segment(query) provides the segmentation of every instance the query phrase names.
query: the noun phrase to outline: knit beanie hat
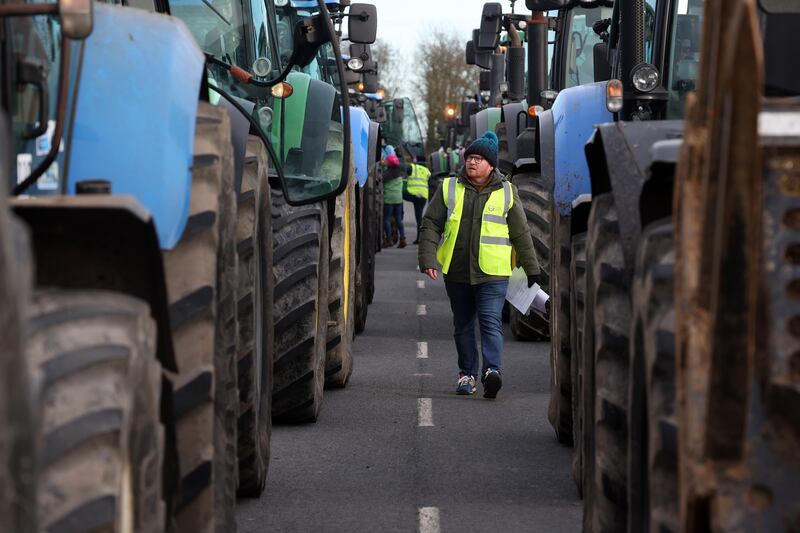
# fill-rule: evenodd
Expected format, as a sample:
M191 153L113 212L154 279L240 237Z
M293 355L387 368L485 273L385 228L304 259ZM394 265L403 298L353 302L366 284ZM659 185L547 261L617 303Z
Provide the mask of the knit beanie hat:
M388 167L398 167L400 164L399 158L394 154L391 154L386 157L386 162Z
M471 143L464 153L464 158L465 158L472 154L484 157L492 167L497 167L499 142L497 135L492 131L487 131L481 138L477 139Z

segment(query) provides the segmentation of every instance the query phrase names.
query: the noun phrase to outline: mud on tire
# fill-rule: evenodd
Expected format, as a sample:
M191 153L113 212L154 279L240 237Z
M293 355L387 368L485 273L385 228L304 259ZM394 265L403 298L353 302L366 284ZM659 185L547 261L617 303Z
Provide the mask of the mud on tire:
M513 176L512 181L516 186L527 218L537 257L541 270L542 287L549 287L550 271L550 243L551 221L550 206L552 195L545 179L541 174L533 172L525 172ZM549 339L549 325L545 317L535 312L525 315L512 307L510 311L510 324L512 332L517 340L534 341L540 341Z
M642 234L633 285L633 318L631 340L631 388L629 430L629 446L630 452L628 486L629 531L664 532L679 532L676 405L675 360L675 329L673 283L675 264L673 246L674 229L672 218L650 224Z
M236 386L237 325L236 320L237 261L236 250L236 200L233 180L234 168L229 117L225 110L200 101L195 136L190 215L178 246L164 254L173 341L179 372L175 379L173 401L181 480L176 522L178 531L230 531L235 527L234 514L236 479L236 424L238 412L238 396Z
M238 309L239 343L237 360L239 401L238 436L239 496L258 497L265 487L270 455L271 420L274 345L273 312L272 240L270 190L268 179L268 157L260 138L251 135L248 140L241 187L238 196L237 216L238 290Z
M273 231L273 265L275 280L274 298L275 342L273 401L272 414L276 421L293 423L316 421L322 405L325 374L328 307L329 234L327 207L322 203L298 207L289 206L281 191L273 190L272 201Z
M155 356L156 329L148 306L140 300L113 292L44 290L35 293L30 307L25 353L39 379L41 403L39 442L41 453L37 500L39 529L49 531L163 531L165 527L165 506L162 496L162 467L164 448L164 430L160 421L161 367Z
M583 387L584 321L586 290L586 234L582 233L572 237L571 246L570 270L569 274L571 291L570 296L570 338L571 354L572 416L573 439L574 443L572 467L573 478L580 495L584 494L584 428L585 420L582 401Z
M591 269L591 305L586 307L586 313L591 315L593 341L591 345L594 371L594 413L585 412L583 416L592 416L594 452L593 493L590 503L594 531L624 531L626 527L627 499L627 414L629 333L631 316L629 288L625 275L625 268L616 207L610 192L594 197L588 225L587 240L587 255Z
M353 367L352 347L355 324L354 316L355 292L355 186L352 179L345 192L338 196L335 202L331 243L329 273L329 326L327 330L325 385L334 388L342 388L346 386L352 373Z

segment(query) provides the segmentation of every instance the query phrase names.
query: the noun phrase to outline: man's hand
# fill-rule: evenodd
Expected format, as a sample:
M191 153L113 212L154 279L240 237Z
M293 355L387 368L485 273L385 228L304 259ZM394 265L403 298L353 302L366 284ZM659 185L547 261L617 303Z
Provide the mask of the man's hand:
M438 272L437 270L432 268L428 268L423 271L423 273L427 275L430 278L435 281L438 277Z

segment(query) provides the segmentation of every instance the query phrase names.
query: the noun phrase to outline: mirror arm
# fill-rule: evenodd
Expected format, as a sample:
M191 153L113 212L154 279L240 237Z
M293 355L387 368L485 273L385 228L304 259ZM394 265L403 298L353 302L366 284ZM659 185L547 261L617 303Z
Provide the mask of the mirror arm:
M57 113L54 132L50 142L50 149L45 157L26 179L16 185L13 189L12 194L16 196L22 194L46 172L56 159L58 154L63 136L63 130L66 117L66 112L68 96L68 81L70 62L70 54L69 39L62 35L61 44L61 56L58 87Z
M265 81L255 79L252 74L238 66L229 64L221 60L210 54L205 54L206 58L208 62L222 67L228 71L238 81L245 84L253 85L257 87L268 88L273 86L285 80L288 75L291 71L294 65L291 61L277 77L273 79Z

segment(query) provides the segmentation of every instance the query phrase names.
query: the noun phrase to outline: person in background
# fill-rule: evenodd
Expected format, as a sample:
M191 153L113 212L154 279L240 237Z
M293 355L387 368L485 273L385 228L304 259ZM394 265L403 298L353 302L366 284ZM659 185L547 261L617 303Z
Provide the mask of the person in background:
M387 168L383 176L384 186L384 211L383 215L384 229L384 240L383 247L388 248L393 246L392 237L392 217L396 219L397 230L399 234L399 243L398 248L403 248L407 246L403 224L403 200L402 195L405 172L401 166L399 158L395 154L391 154L386 157Z
M423 212L428 199L428 183L431 173L425 165L424 157L419 157L416 163L411 164L408 171L408 177L403 192L404 199L412 203L414 207L416 226L416 238L412 244L418 244L419 240L420 227L422 222Z
M540 270L523 207L517 189L496 170L498 155L498 138L491 130L465 150L465 165L459 176L446 178L429 203L422 223L418 253L419 270L435 281L441 268L454 319L454 336L458 357L459 372L456 393L469 396L476 392L476 376L481 375L485 398L495 398L502 385L501 362L503 343L502 311L511 272L512 246L516 253L516 259L527 275L529 287L538 281ZM479 362L475 336L475 319L479 322L483 363L479 373Z

